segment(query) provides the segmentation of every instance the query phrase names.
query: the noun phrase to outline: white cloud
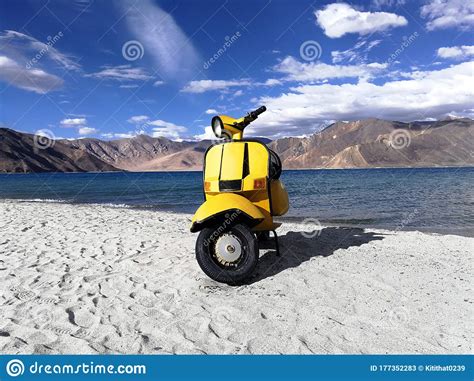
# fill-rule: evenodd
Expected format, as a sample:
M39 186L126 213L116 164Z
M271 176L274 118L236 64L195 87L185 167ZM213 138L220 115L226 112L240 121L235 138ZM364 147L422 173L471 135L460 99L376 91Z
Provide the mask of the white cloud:
M84 127L80 127L78 130L79 135L84 136L93 135L91 134L95 134L99 131L94 128L89 127L85 126Z
M19 88L41 94L45 94L59 88L63 85L64 81L60 78L52 74L50 74L40 69L28 69L9 57L4 56L0 56L0 80L1 80Z
M158 80L154 82L153 85L154 87L158 87L164 84L166 82L159 80Z
M120 85L119 88L130 89L138 88L140 86L136 84L131 84L129 85Z
M117 139L132 138L138 135L136 135L136 133L129 132L131 133L105 133L101 135L103 137L109 139Z
M129 0L121 0L120 3L128 26L133 35L135 40L139 41L144 47L144 57L148 56L152 58L160 73L163 77L182 78L187 76L194 71L194 69L199 61L199 56L191 41L177 24L173 17L149 0L143 0L138 2Z
M372 4L375 5L373 6L379 9L387 7L401 6L405 4L406 2L406 0L372 0Z
M129 65L107 66L102 67L101 71L94 73L86 74L85 77L90 77L107 80L106 79L122 81L133 80L148 80L153 78L143 68L137 67L132 67Z
M315 12L316 22L323 30L326 35L331 38L337 38L349 33L357 33L361 35L369 34L378 31L383 31L393 27L405 26L408 23L405 17L391 13L383 12L366 12L358 11L348 4L342 3L328 4L324 9Z
M86 118L67 118L60 121L61 126L66 127L71 127L84 126L88 123L87 122Z
M149 134L154 137L165 137L171 139L180 139L182 134L186 132L188 128L172 123L157 119L158 120L151 120L148 116L144 115L136 115L138 116L133 116L126 121L137 126L143 125L143 129L139 131L129 132L127 135L135 136L139 134ZM117 137L116 133L113 137ZM150 129L151 127L151 131L147 131Z
M202 134L196 135L195 134L194 139L199 140L215 140L217 139L213 131L211 126L206 126L204 129L204 133Z
M369 41L365 38L358 41L352 48L342 51L332 51L331 54L333 63L350 63L365 62L368 58L368 54L372 49L380 44L383 40L377 40Z
M218 111L214 109L209 109L204 112L209 115L215 114L218 114Z
M311 62L307 63L296 60L294 57L289 56L272 68L279 73L285 74L285 80L295 81L312 82L320 81L329 79L346 78L360 78L367 79L387 68L387 64L374 63L354 65L330 65L318 62Z
M380 85L365 82L337 85L329 84L292 87L291 92L282 94L277 97L264 97L259 100L259 104L265 104L268 110L252 126L251 132L256 135L275 136L279 135L294 136L314 131L317 125L329 120L351 120L375 117L392 120L410 121L437 117L450 113L472 113L472 103L474 84L473 72L474 62L466 62L436 71L415 72L411 74L409 79L390 81Z
M80 71L81 69L80 65L74 61L73 57L69 55L60 52L54 45L62 39L62 32L59 34L52 37L45 43L42 42L31 36L12 30L7 30L2 34L0 36L0 41L2 44L2 50L8 55L15 58L19 55L22 55L25 60L27 56L29 61L24 63L32 67L34 67L40 63L42 59L50 60L67 70L76 71Z
M140 124L145 122L149 120L149 117L145 115L140 115L136 116L133 116L126 121L133 124Z
M474 2L470 0L433 0L421 7L421 16L427 19L428 21L426 26L428 30L444 29L452 27L462 29L468 29L474 26Z
M276 79L267 79L264 84L264 85L269 86L273 86L280 85L283 83L280 80Z
M182 133L184 133L187 131L186 127L181 126L168 122L161 120L156 120L148 122L148 126L154 126L152 134L153 137L163 137L171 139L180 139Z
M243 79L239 80L201 80L191 81L183 88L182 92L193 93L203 93L208 91L212 91L225 90L232 87L248 86L252 83L247 79Z
M98 130L94 128L88 126L87 118L83 117L78 117L76 118L66 118L60 121L60 123L61 127L70 128L76 128L79 135L82 136L86 136L98 133Z
M474 46L455 46L451 47L442 47L437 50L437 56L442 58L453 59L464 59L469 57L474 56Z

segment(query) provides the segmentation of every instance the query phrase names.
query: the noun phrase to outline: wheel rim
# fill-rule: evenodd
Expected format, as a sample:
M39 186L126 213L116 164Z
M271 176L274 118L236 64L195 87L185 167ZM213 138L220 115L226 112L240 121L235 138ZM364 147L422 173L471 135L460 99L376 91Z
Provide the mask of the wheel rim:
M222 264L226 266L231 266L235 264L241 258L243 251L242 243L235 235L231 234L224 234L216 240L215 249L215 255L217 260Z

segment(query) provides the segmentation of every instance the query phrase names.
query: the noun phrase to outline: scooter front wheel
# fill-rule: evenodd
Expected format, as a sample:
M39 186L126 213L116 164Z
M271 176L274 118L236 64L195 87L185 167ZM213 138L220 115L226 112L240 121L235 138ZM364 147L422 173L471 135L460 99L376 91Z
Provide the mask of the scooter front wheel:
M248 226L242 224L238 224L223 231L219 230L220 226L210 228L206 228L201 231L196 242L196 255L197 261L204 273L212 279L219 282L233 284L239 284L246 280L254 271L258 261L258 242L255 236Z

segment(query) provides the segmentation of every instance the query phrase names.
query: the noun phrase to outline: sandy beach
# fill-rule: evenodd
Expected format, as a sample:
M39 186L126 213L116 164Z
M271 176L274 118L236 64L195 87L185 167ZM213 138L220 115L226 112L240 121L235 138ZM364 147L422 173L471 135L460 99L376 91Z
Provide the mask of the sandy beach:
M297 223L284 224L280 230L282 257L277 257L272 250L261 249L258 271L247 285L236 287L216 283L205 276L197 265L194 255L195 234L189 232L190 215L102 206L2 201L0 207L0 352L5 353L353 353L472 353L474 312L472 295L474 238L413 232L395 232L371 229L323 227L312 234L301 234L309 228Z

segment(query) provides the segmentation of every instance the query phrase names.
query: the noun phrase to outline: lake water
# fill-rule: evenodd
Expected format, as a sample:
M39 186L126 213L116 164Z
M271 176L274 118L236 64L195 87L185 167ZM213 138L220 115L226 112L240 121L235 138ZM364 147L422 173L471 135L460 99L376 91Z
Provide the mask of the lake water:
M289 193L291 206L286 218L304 219L309 217L318 219L322 224L388 228L402 230L420 230L444 233L453 233L474 236L474 168L435 168L431 169L372 169L283 171L282 178ZM11 199L76 203L92 203L193 213L203 200L201 172L119 173L54 173L32 174L0 174L0 199Z

